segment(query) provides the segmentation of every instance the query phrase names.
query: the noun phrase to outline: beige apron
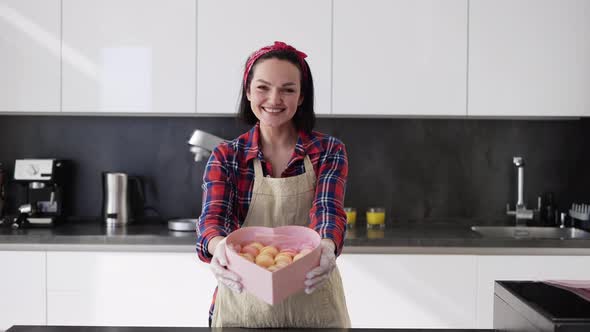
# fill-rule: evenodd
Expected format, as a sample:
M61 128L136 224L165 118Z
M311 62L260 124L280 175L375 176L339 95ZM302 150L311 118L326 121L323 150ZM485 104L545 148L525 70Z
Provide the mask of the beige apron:
M213 312L212 327L278 328L283 327L314 328L349 328L350 324L342 283L339 271L335 268L326 282L311 294L306 294L302 291L289 297L279 304L270 305L245 291L239 294L221 284L218 285L218 291ZM251 226L257 226L276 227L286 225L297 225L308 226L309 212L311 208L315 193L315 173L310 159L307 155L304 160L305 168L305 173L300 175L286 178L278 178L264 177L261 164L259 159L254 159L255 176L252 197L248 213L242 227Z

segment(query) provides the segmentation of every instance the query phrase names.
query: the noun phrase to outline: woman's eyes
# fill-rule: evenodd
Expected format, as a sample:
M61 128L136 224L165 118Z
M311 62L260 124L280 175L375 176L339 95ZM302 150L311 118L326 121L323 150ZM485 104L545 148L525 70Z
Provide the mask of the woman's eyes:
M295 93L296 91L296 90L291 88L287 88L285 89L281 89L280 92L285 93ZM257 90L264 91L266 91L270 90L268 86L257 86Z

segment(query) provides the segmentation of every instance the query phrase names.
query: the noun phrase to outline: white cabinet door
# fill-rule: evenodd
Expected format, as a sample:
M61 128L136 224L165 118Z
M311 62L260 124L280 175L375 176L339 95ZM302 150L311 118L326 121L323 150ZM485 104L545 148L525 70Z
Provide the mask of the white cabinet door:
M62 110L66 112L115 112L190 113L195 111L195 92L196 2L192 0L63 0L63 105Z
M590 257L584 256L478 256L477 280L477 328L482 328L491 329L493 326L493 312L494 282L497 280L542 280L559 279L590 280Z
M588 35L590 28L590 1L584 0L471 0L469 19L469 97L468 114L478 116L590 116L590 39Z
M442 255L365 255L343 254L337 260L342 276L348 309L353 327L374 328L471 328L475 325L476 281L476 256Z
M47 320L49 325L150 326L208 326L208 312L216 282L208 267L199 261L195 253L170 253L82 252L48 252L47 288L48 292L48 309Z
M333 114L344 115L466 115L467 25L467 0L361 0L334 0Z
M308 55L307 60L311 68L315 87L315 113L329 114L331 106L331 0L299 0L293 3L273 0L199 0L198 5L197 90L197 112L205 114L236 114L241 88L241 82L245 63L250 54L261 47L272 44L276 41L285 41Z
M60 28L60 0L0 0L0 112L60 112L60 45L61 41Z
M45 252L0 251L0 331L6 330L13 325L46 325L46 288L45 277L46 269Z

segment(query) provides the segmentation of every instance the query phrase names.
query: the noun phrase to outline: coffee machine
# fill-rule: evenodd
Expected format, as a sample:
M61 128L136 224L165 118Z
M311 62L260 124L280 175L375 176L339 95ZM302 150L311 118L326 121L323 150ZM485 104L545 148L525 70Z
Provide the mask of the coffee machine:
M30 226L51 226L64 217L64 190L67 171L67 162L63 160L51 159L20 159L15 161L14 176L15 182L21 185L22 191L22 201L18 208L18 215L13 219L12 226L14 229Z

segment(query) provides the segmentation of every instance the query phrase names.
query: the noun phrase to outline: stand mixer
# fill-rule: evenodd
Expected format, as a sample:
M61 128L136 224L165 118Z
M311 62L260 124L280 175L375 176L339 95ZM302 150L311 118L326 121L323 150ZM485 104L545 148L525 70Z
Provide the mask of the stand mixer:
M224 141L224 139L200 130L195 130L188 141L190 147L190 151L195 155L194 159L196 163L207 159L215 148L218 145ZM197 219L174 219L168 221L168 228L173 231L182 232L191 231L195 231Z

